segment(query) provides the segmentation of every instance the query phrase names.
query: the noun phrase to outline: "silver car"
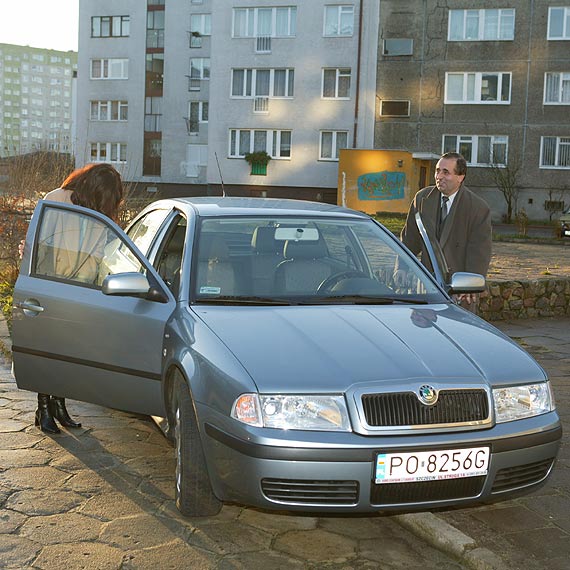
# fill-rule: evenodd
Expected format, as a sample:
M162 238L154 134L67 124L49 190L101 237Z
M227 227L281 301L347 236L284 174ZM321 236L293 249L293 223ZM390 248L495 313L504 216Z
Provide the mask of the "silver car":
M424 509L499 499L534 490L548 478L558 453L562 430L546 373L522 348L489 324L453 303L451 293L482 291L485 279L474 274L431 275L388 230L363 213L324 204L287 200L212 197L163 200L148 206L124 232L103 215L81 207L43 201L38 204L30 225L20 274L14 291L13 358L18 387L155 416L174 443L176 458L176 500L181 513L194 516L217 514L224 500L271 509L344 513Z

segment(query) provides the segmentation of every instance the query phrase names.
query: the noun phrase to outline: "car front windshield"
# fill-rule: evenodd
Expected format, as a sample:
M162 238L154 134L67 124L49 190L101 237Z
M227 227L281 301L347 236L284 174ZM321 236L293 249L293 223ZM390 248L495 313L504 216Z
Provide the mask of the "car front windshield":
M401 246L392 236L371 219L308 217L277 217L205 218L199 225L194 247L192 270L192 300L197 303L264 304L286 305L297 304L378 304L442 302L445 298L428 274Z

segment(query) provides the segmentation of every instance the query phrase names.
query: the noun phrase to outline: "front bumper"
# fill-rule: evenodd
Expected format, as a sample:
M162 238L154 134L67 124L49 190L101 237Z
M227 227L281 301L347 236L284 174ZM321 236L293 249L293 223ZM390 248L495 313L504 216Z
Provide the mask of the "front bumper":
M504 498L534 489L547 480L558 452L562 431L558 415L553 412L535 418L502 424L491 429L469 432L422 435L367 437L349 433L295 432L244 427L242 433L230 432L230 427L235 428L235 422L221 426L206 420L203 439L213 490L220 499L270 509L316 512L365 512L428 509ZM489 471L485 476L416 483L375 484L373 478L376 454L380 451L386 452L468 448L487 445L491 448Z

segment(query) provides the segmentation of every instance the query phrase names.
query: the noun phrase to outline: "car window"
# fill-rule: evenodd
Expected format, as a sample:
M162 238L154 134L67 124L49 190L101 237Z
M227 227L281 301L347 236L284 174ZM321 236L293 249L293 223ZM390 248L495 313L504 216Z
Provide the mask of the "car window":
M200 302L214 301L255 302L270 301L322 303L335 302L335 298L364 297L380 302L399 301L442 301L442 294L424 268L389 234L370 219L323 218L306 216L302 218L279 217L253 218L206 218L199 224L193 253L192 298ZM405 267L405 280L395 278L397 269Z
M142 217L129 227L126 232L129 237L142 253L147 256L151 245L155 236L162 225L170 210L166 209L158 209L150 212Z
M144 268L127 245L123 243L113 228L87 214L51 207L45 207L38 228L35 252L31 271L32 275L50 279L66 281L93 287L100 287L105 277L109 274L128 271L145 272Z

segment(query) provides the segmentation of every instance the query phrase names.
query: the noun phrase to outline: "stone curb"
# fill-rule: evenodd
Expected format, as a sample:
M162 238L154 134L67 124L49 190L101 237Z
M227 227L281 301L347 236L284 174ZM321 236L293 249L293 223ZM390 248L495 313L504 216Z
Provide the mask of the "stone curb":
M478 547L476 541L463 533L434 514L427 512L396 515L392 517L397 523L435 548L447 554L460 560L470 568L474 570L508 570L507 566L498 556L488 549Z

